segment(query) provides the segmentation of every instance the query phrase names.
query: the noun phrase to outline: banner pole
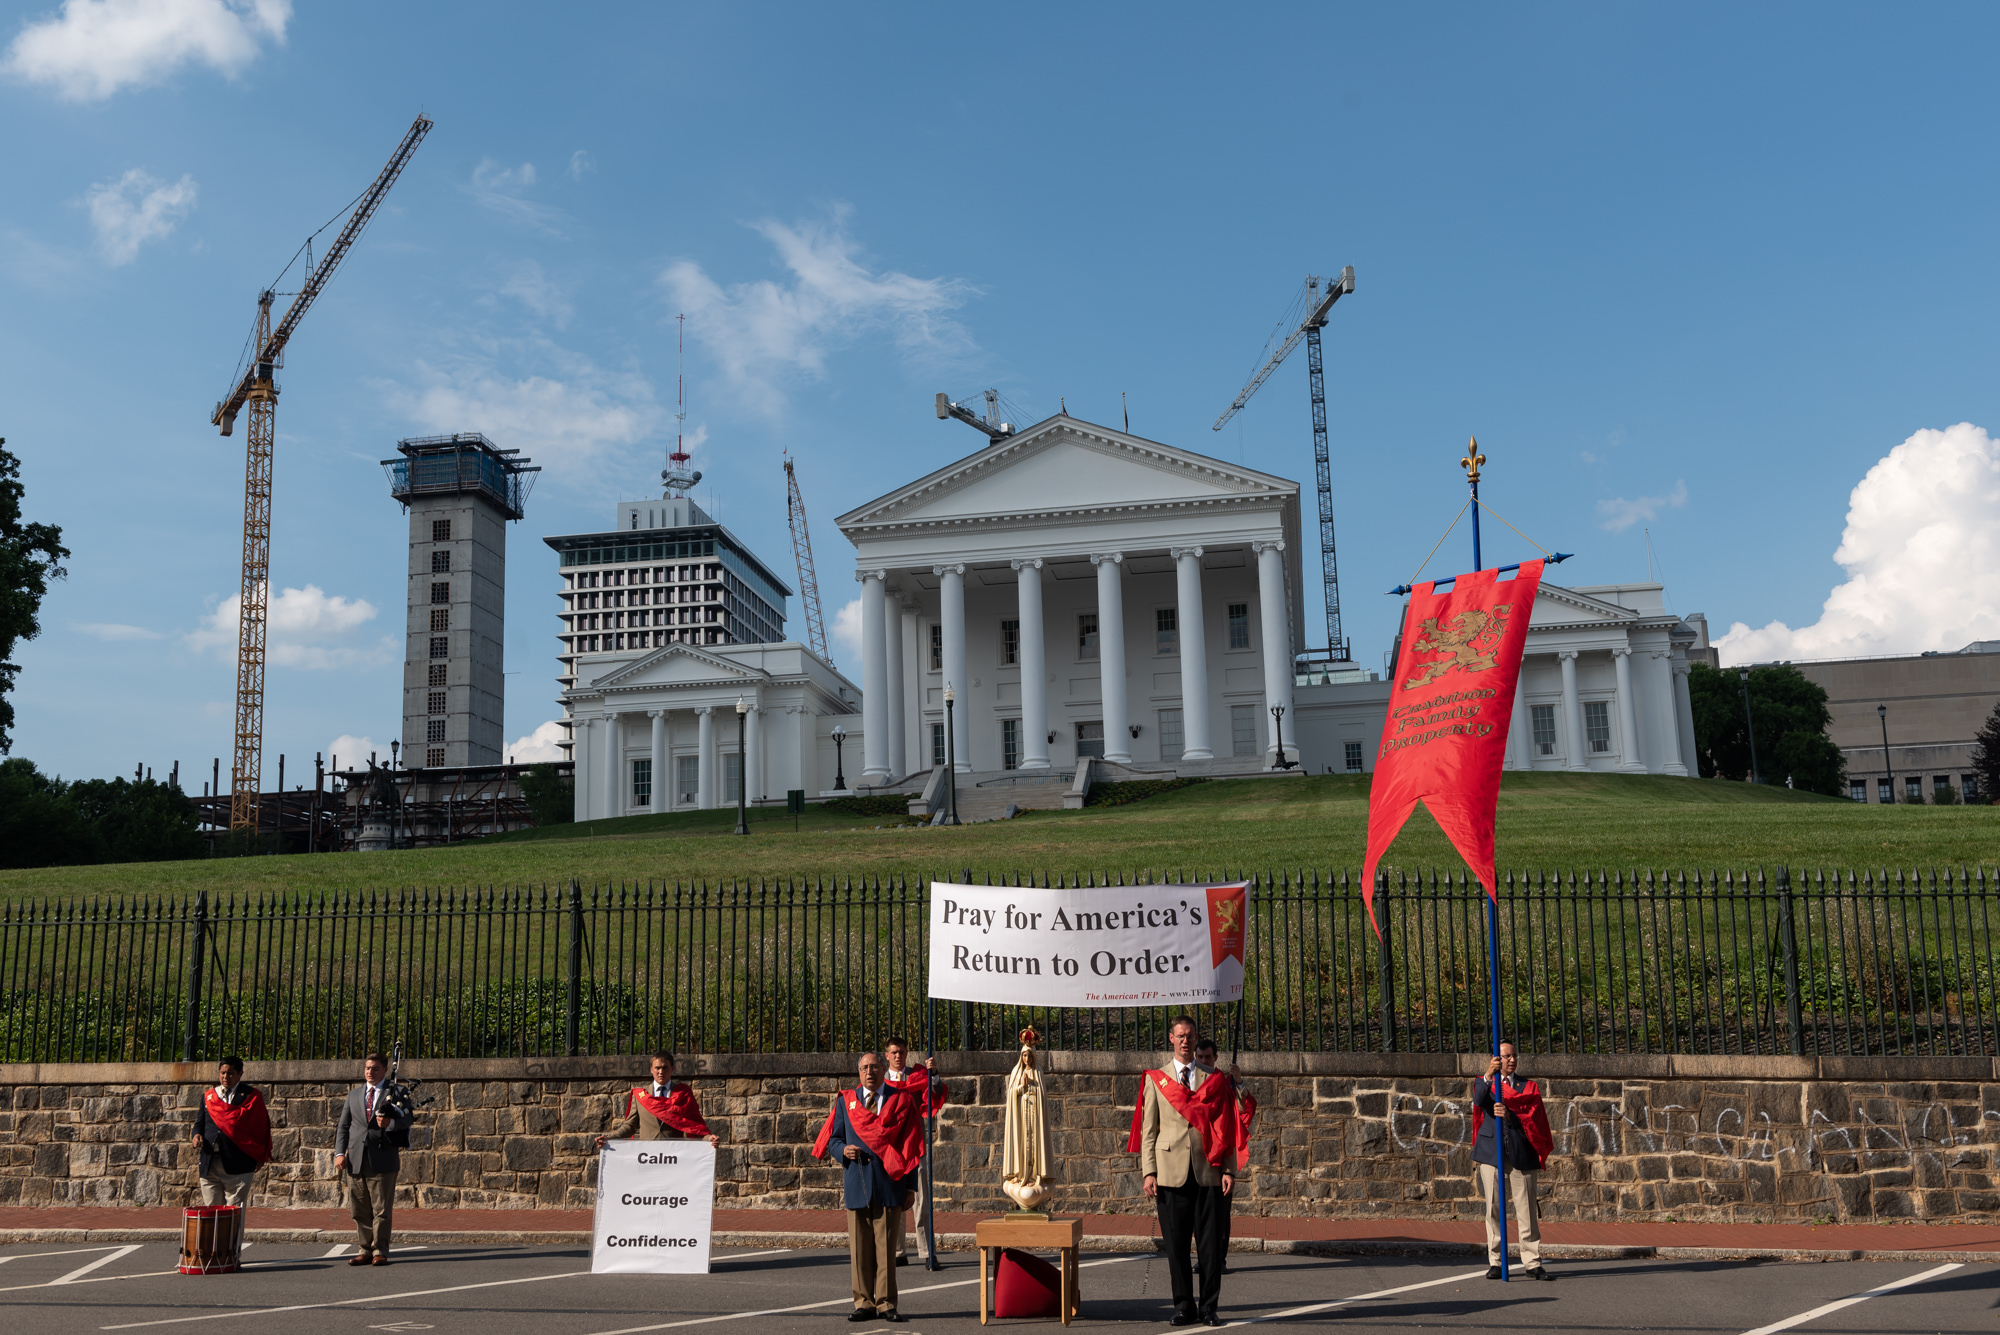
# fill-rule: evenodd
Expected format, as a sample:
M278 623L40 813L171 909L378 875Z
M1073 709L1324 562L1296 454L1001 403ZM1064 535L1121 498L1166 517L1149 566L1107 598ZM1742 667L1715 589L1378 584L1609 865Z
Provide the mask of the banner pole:
M1495 1197L1501 1242L1500 1270L1503 1283L1511 1279L1507 1238L1507 1208L1508 1186L1505 1149L1505 1106L1502 1074L1496 1071L1494 1078L1496 1169ZM1497 893L1489 893L1487 921L1489 945L1490 1012L1493 1055L1497 1058L1502 1041L1500 963L1498 943ZM1479 479L1485 457L1478 450L1476 438L1470 438L1466 454L1460 461L1467 474L1471 495L1472 541L1475 572L1483 569L1480 533Z
M925 1223L926 1268L932 1271L942 1270L937 1252L935 1222L934 1163L935 1107L928 1078L925 1087L925 1152L921 1185L925 1195ZM935 999L926 997L926 1052L928 1057L935 1057Z

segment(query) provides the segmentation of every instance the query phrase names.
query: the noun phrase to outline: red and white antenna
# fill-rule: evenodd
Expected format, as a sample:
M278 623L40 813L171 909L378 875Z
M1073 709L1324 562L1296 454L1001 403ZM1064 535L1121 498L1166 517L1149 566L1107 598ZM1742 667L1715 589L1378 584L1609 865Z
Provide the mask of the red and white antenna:
M668 498L683 496L701 480L702 473L690 469L691 455L686 451L683 441L685 420L684 333L685 315L677 315L677 349L679 360L677 371L677 386L676 441L673 451L668 454L668 466L661 474Z

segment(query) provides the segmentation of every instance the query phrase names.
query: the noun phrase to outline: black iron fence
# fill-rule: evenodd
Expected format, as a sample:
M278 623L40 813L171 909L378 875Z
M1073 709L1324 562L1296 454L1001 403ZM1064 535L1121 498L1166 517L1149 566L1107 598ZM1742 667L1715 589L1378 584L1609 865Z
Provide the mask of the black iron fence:
M852 1052L901 1032L923 1047L1006 1048L1029 1022L1056 1048L1158 1049L1169 1014L1157 1009L1089 1010L926 1002L927 881L857 878L356 893L339 895L24 903L0 905L0 1061L206 1060L231 1051L255 1060L349 1057L400 1038L413 1056L508 1057L629 1053L664 1045L687 1052ZM1504 875L1499 895L1504 1029L1532 1052L2000 1055L2000 1002L1995 931L2000 871L1808 872L1721 872ZM1372 932L1355 874L1302 872L1251 876L1244 1004L1205 1008L1203 1027L1242 1050L1474 1051L1488 1043L1484 892L1461 875L1383 876L1375 903L1381 934ZM1073 879L970 878L989 884L1198 884L1246 878L1148 875Z

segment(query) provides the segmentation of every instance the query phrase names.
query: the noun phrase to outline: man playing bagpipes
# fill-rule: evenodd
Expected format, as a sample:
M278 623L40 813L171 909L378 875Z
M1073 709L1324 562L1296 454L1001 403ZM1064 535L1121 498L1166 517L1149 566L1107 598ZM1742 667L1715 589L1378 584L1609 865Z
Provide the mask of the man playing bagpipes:
M653 1053L651 1060L652 1081L631 1090L626 1117L609 1132L596 1138L596 1144L600 1149L608 1139L638 1139L644 1141L700 1138L713 1145L720 1141L704 1121L692 1088L687 1083L674 1080L675 1058L671 1052L663 1050Z
M1241 1126L1234 1085L1229 1076L1195 1062L1196 1025L1190 1017L1176 1017L1167 1032L1174 1056L1165 1066L1144 1073L1128 1149L1140 1154L1145 1193L1156 1200L1176 1309L1172 1325L1225 1325L1217 1310L1227 1243L1227 1199L1246 1152L1238 1145ZM1196 1251L1201 1283L1197 1296L1188 1258L1191 1241Z
M949 1098L950 1090L946 1083L932 1079L936 1060L927 1057L920 1066L908 1066L909 1043L901 1036L891 1036L884 1045L884 1055L887 1061L886 1081L902 1088L920 1101L920 1116L934 1117ZM904 1265L909 1238L914 1236L918 1260L929 1261L929 1252L924 1228L928 1198L925 1189L932 1169L926 1158L922 1165L914 1206L899 1215L895 1243L896 1265ZM919 1140L919 1154L923 1154L923 1143Z
M268 1110L260 1091L241 1080L244 1064L240 1056L224 1056L218 1068L217 1084L206 1091L195 1120L194 1143L199 1153L199 1175L202 1205L247 1207L255 1169L272 1158L271 1131Z
M844 1203L848 1216L853 1307L847 1320L858 1323L878 1317L891 1323L906 1320L899 1311L894 1247L899 1216L913 1203L923 1142L922 1099L884 1080L885 1063L872 1051L859 1058L857 1086L836 1093L833 1106L813 1148L814 1158L824 1158L837 1147L844 1170Z

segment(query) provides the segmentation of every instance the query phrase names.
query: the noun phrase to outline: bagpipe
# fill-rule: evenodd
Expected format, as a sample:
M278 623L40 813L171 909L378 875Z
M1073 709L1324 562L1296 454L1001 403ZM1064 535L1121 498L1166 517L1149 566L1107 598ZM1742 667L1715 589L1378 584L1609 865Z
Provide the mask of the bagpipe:
M393 1045L390 1070L383 1084L383 1104L394 1111L403 1124L402 1128L388 1133L391 1142L399 1149L409 1148L409 1123L413 1121L417 1110L434 1102L435 1095L418 1096L418 1089L424 1082L416 1079L403 1080L399 1075L404 1044L399 1040Z

